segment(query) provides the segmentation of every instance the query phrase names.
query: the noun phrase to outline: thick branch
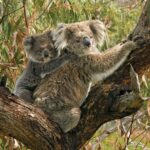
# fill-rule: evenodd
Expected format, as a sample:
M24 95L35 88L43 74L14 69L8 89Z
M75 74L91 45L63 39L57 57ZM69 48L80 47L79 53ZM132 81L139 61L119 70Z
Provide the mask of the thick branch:
M133 52L127 61L123 66L123 67L113 74L114 75L108 78L102 85L98 85L92 89L85 103L82 108L82 117L79 124L78 125L73 131L69 133L69 136L74 137L74 141L77 141L76 145L78 148L82 146L88 139L90 139L95 132L102 124L111 120L121 118L131 114L135 112L139 109L141 105L141 101L140 100L136 98L136 96L131 93L124 93L125 91L125 87L129 86L130 84L129 71L129 65L127 64L131 63L140 76L141 75L147 72L150 67L150 41L149 44L150 38L150 15L149 11L150 5L150 1L148 0L144 8L138 23L132 34L132 36L139 35L143 36L147 42L147 46L143 49L138 50ZM126 105L122 111L122 106L118 103L123 100L121 99L123 98L127 102L134 99L138 103L134 103L134 106Z
M19 140L29 147L29 148L39 150L43 149L46 150L55 150L53 149L61 150L59 149L65 150L70 148L67 147L67 143L61 131L57 125L54 122L48 121L47 116L39 109L38 109L31 105L20 100L15 96L11 95L9 91L2 87L0 87L0 133L2 134L11 136Z

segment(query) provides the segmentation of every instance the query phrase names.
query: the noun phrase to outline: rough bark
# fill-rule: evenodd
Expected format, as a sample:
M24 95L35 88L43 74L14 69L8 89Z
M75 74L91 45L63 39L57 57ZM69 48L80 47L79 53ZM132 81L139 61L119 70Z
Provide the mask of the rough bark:
M94 87L82 107L82 116L80 121L77 127L67 134L63 134L57 125L53 122L47 119L47 117L41 110L36 108L30 104L24 102L19 99L11 94L7 89L1 86L0 89L0 132L5 135L9 135L19 140L32 149L41 150L41 149L48 150L78 149L89 139L90 139L95 132L102 124L111 120L121 118L131 114L135 112L140 108L142 103L142 99L134 93L126 89L125 87L130 84L129 69L129 63L131 63L139 75L144 74L149 69L150 65L150 44L143 49L135 51L132 54L124 65L108 79L102 84ZM139 35L139 34L143 36L147 41L150 39L150 1L148 0L144 8L138 23L131 36ZM146 74L149 75L149 72Z
M0 87L0 133L7 136L11 136L17 139L29 147L29 148L38 150L45 149L43 150L52 149L60 149L65 150L69 149L66 141L65 143L65 137L57 125L53 122L48 120L46 115L40 110L29 104L24 102L13 95L5 88L4 87Z
M142 13L137 24L137 25L133 31L130 36L133 37L137 35L139 35L145 38L147 45L144 49L139 49L138 51L134 51L130 56L124 65L110 77L102 84L97 86L93 88L88 97L85 104L83 105L82 110L82 114L83 114L79 124L78 125L71 133L69 133L72 138L72 135L77 142L76 144L77 148L80 148L95 132L103 123L116 119L124 117L133 113L137 111L140 107L140 103L139 99L137 99L137 103L132 104L132 102L128 104L127 101L133 100L134 99L136 103L136 97L133 96L132 93L125 93L126 91L130 91L129 89L130 83L129 68L129 64L132 64L134 69L139 75L140 76L144 74L148 76L150 75L150 69L149 71L150 65L150 11L150 0L148 0L146 3ZM126 99L126 102L119 105L119 104L122 100Z

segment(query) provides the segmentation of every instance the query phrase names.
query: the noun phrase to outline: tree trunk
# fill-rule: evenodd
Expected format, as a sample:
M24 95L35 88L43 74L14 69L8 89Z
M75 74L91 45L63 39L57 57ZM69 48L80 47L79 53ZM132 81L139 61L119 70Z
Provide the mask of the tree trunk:
M135 69L138 74L141 75L145 73L149 75L148 69L150 68L150 41L145 48L140 50L134 51L124 65L103 83L103 84L95 86L91 91L85 102L82 107L82 116L79 123L77 127L70 132L66 134L62 133L59 127L53 122L47 119L48 117L40 109L36 108L30 104L22 101L15 96L10 93L7 89L1 86L0 89L0 132L6 135L12 136L22 142L30 148L38 150L44 149L45 150L67 150L78 149L84 145L92 136L99 127L106 122L110 121L115 119L122 118L135 112L141 107L142 103L142 99L133 92L132 92L126 88L130 83L131 80L129 74L129 63L131 63ZM147 42L150 40L150 0L147 0L144 8L138 23L136 27L131 35L133 36L140 35L144 37Z
M136 26L130 36L133 37L139 35L145 38L147 45L144 49L141 49L132 53L124 65L110 77L102 84L97 86L93 88L86 100L86 102L83 106L82 108L82 112L83 114L79 124L78 125L71 133L69 133L70 136L75 138L77 142L76 144L77 148L79 148L88 140L89 140L99 127L104 123L115 119L119 119L129 115L135 112L139 109L141 105L139 104L142 102L137 99L137 102L134 106L130 108L130 104L126 103L127 104L123 106L121 105L119 106L120 101L127 98L129 100L136 99L131 93L128 93L128 97L125 92L128 91L130 92L129 85L130 87L129 65L130 64L132 64L133 68L135 69L139 76L141 76L145 74L150 77L150 69L149 71L150 65L150 11L150 0L147 0L147 1L143 9L142 13Z

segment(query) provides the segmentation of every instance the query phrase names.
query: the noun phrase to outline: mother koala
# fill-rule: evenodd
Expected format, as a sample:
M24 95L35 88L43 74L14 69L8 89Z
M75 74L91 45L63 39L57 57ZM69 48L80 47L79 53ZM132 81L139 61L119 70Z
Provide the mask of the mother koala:
M67 63L53 72L47 75L41 82L36 89L33 96L35 100L34 105L38 106L44 110L54 122L58 123L63 132L68 132L77 125L80 119L81 112L80 107L83 102L88 94L90 90L91 84L100 81L102 81L116 71L126 59L130 52L138 46L138 41L128 41L122 45L118 45L117 48L110 51L106 51L100 54L96 48L97 44L102 44L105 38L106 34L106 30L104 25L101 21L97 20L93 20L91 21L86 21L69 24L65 24L56 28L53 37L55 42L55 46L60 53L65 49L71 52L77 56L68 63Z

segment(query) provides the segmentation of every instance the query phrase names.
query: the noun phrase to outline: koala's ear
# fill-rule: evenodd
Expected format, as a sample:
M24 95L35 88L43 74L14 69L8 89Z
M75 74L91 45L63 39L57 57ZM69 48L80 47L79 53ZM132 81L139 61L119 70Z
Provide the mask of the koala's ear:
M53 29L51 34L53 39L55 41L56 41L58 37L62 35L64 31L65 25L67 24L61 23L59 24L58 24L56 28L54 30Z
M49 31L46 31L47 36L51 38L52 36L52 30L47 30Z
M29 36L25 38L23 42L23 44L25 48L25 50L27 50L31 49L32 45L33 47L34 40L35 42L34 36Z
M98 20L92 20L88 22L90 28L92 32L97 43L97 44L101 44L99 45L103 44L104 40L106 37L106 28L103 22L102 22Z
M54 28L52 35L55 47L60 55L61 51L61 50L65 48L67 44L66 33L66 29L67 27L66 26L68 25L64 24L59 24L56 28L55 30Z

